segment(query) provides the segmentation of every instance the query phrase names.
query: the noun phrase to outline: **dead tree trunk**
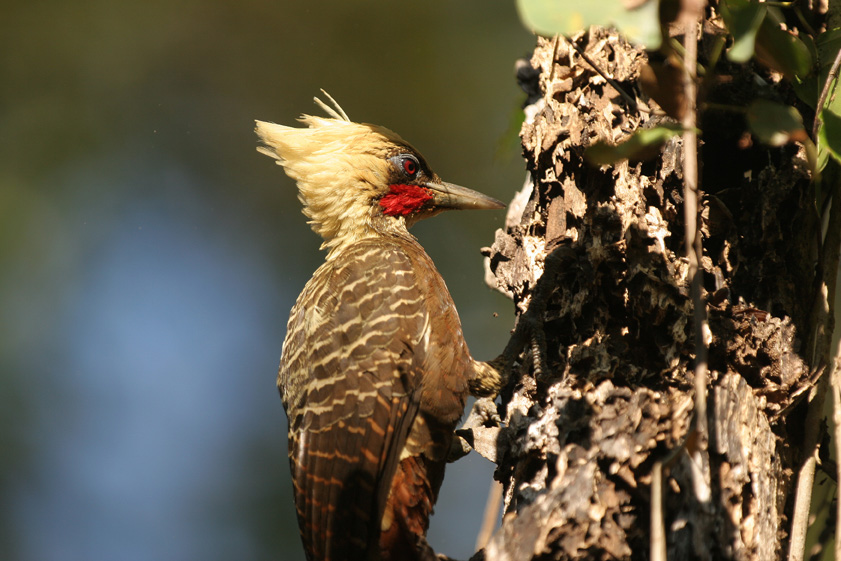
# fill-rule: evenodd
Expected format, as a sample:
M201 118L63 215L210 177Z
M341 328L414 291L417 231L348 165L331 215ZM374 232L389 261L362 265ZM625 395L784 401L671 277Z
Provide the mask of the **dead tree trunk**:
M583 150L598 140L621 141L634 131L660 123L665 117L638 86L648 57L615 34L595 28L573 40L589 62L566 39L541 39L530 62L539 74L540 98L528 107L521 134L530 180L512 203L505 226L486 253L492 286L510 295L521 314L539 282L551 287L541 333L502 397L497 478L504 486L504 522L483 552L486 561L524 561L534 559L649 559L652 477L655 461L663 466L663 509L668 559L731 559L766 561L784 556L804 419L803 394L815 378L804 352L819 273L820 218L815 210L810 173L801 148L792 143L775 149L751 142L741 115L707 109L701 121L703 290L710 326L708 411L711 496L707 504L700 504L692 481L693 367L693 313L685 253L680 135L671 139L648 160L598 167L584 163ZM743 66L733 66L705 92L706 101L748 104L761 86ZM545 257L559 245L567 248L560 269L543 274Z

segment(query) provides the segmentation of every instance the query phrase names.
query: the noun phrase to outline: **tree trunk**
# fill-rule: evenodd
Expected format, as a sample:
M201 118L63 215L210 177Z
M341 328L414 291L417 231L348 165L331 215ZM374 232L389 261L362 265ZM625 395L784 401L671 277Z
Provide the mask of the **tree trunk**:
M701 121L703 290L710 326L707 406L711 493L708 501L693 488L694 356L693 309L684 237L682 139L676 135L646 160L599 167L584 162L583 150L599 139L615 143L667 119L640 87L640 74L651 73L646 54L610 32L595 28L573 40L589 62L565 38L541 39L530 62L539 74L540 98L527 107L521 134L530 180L511 205L505 226L487 251L490 283L513 298L519 314L526 310L537 285L549 286L541 336L521 360L502 398L497 478L504 486L504 521L483 552L486 561L522 561L534 559L650 559L651 513L661 511L652 500L652 471L662 465L664 526L668 559L776 560L787 551L787 517L791 516L794 477L800 457L805 406L800 398L814 382L813 369L804 357L817 282L820 223L803 149L794 143L774 149L751 141L742 114L706 109ZM718 79L704 86L706 102L747 105L764 86L791 103L794 96L760 68L719 63ZM545 257L558 246L566 248L560 270L544 269ZM616 87L635 100L630 105Z

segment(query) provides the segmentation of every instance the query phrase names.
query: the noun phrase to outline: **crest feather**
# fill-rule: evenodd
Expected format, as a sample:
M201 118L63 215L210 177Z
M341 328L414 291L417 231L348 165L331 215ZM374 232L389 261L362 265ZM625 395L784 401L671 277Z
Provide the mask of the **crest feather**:
M321 247L330 249L330 257L339 246L372 235L371 224L373 214L379 207L373 202L388 190L387 178L390 171L388 158L398 150L413 149L400 136L384 127L352 122L337 102L322 89L330 105L315 97L315 102L329 117L302 115L299 120L306 128L291 127L257 120L255 131L263 145L256 148L259 152L275 159L289 177L296 181L304 214L310 218L309 225L325 240Z
M345 112L332 96L322 88L321 90L322 94L332 103L333 107L329 106L317 97L313 98L316 104L318 104L327 114L336 119L350 122L349 118Z

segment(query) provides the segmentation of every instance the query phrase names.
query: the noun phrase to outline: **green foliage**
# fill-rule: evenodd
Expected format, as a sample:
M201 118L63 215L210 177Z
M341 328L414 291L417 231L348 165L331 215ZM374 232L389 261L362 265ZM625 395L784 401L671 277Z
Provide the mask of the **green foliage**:
M790 32L781 28L780 25L784 20L778 9L773 7L767 9L767 14L757 32L755 54L761 62L783 74L788 79L792 81L803 79L811 73L813 62L811 52L803 41Z
M818 136L819 160L827 154L829 154L839 162L841 162L841 116L826 108L821 113L821 120L823 124L818 131Z
M756 36L766 14L766 4L754 2L747 0L724 0L719 6L727 26L733 37L733 44L727 54L729 60L739 63L747 62L753 55Z
M782 146L793 140L803 140L807 138L800 113L793 107L765 99L757 99L748 106L746 116L750 130L757 139L764 144L772 146Z
M829 78L829 73L835 59L841 47L841 29L833 29L819 35L815 40L815 46L818 62L819 60L816 84L816 93L820 90ZM831 109L836 115L841 115L841 96L833 95L837 86L837 76L829 85L831 94L827 96L824 107ZM814 99L811 105L814 107L819 96L815 95Z
M815 39L815 45L819 67L819 75L825 81L828 73L838 52L841 47L841 29L837 28L819 34ZM841 104L841 100L839 100L838 104Z
M839 123L841 112L841 96L836 94L838 80L837 76L830 80L829 73L841 46L841 29L833 29L820 34L815 40L815 49L818 62L816 75L797 88L798 96L814 108L819 115L819 126L816 132L817 154L817 169L822 170L826 165L827 161L830 156L841 162L841 127ZM819 98L823 89L828 90L821 107L816 106L821 102Z
M647 49L658 49L661 42L661 34L658 13L660 3L656 0L648 0L635 9L627 9L621 0L594 0L583 2L571 2L567 0L517 0L517 5L521 18L527 27L539 34L552 36L556 34L571 35L592 25L607 27L615 26L619 30L632 42L644 45Z

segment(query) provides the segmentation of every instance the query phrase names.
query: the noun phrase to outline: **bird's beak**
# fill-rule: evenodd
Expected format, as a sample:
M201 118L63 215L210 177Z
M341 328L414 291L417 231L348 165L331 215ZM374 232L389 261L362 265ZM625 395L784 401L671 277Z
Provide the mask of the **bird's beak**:
M434 182L430 181L423 185L432 191L433 201L433 206L444 209L500 209L505 207L504 203L496 199L470 189L450 183L442 182Z

